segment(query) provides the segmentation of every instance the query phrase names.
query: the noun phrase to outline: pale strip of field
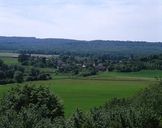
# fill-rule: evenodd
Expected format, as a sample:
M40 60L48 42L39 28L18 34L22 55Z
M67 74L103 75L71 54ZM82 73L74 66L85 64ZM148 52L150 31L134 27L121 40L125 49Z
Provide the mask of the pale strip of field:
M19 53L13 53L5 52L7 53L3 52L0 52L0 57L6 57L10 58L8 57L13 58L17 58L19 55ZM38 57L36 56L40 57L44 57L48 58L53 56L56 57L59 55L52 55L38 54L31 54L31 56Z
M1 53L0 51L0 57L7 57L16 58L20 55L17 53Z

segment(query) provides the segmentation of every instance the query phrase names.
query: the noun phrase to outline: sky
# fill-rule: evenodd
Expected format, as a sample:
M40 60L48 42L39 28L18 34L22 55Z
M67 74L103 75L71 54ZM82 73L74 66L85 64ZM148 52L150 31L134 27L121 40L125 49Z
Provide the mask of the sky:
M144 41L149 41L162 42L162 0L0 0L0 36L22 36L44 38L63 38L85 40L121 40Z

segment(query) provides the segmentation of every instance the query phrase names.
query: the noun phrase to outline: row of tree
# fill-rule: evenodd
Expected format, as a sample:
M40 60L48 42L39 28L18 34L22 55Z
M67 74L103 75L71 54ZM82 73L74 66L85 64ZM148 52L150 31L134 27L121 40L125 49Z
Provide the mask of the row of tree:
M28 81L41 80L46 80L51 79L50 75L47 73L42 72L39 70L35 68L29 68L31 69L18 65L10 65L4 64L4 63L1 59L0 61L0 84L15 83L15 82L20 83L24 81Z
M102 106L97 108L92 109L89 113L85 113L77 109L75 113L69 118L64 118L64 109L62 104L58 97L53 94L46 88L33 86L33 85L18 86L18 87L12 89L6 96L1 99L0 104L0 127L3 128L162 128L162 81L159 84L149 87L142 92L130 99L119 99L115 98L109 102Z
M20 54L18 58L18 61L23 65L31 65L37 67L43 67L41 68L47 67L54 68L57 72L62 73L70 73L74 75L79 75L83 76L94 75L98 72L103 71L109 71L128 72L136 72L142 70L147 70L147 69L151 70L153 69L162 70L162 54L158 55L154 55L146 57L135 57L132 55L129 57L124 57L126 56L121 57L117 57L108 55L98 56L84 56L72 55L70 56L66 55L54 57L40 57L38 56L36 57L29 54Z

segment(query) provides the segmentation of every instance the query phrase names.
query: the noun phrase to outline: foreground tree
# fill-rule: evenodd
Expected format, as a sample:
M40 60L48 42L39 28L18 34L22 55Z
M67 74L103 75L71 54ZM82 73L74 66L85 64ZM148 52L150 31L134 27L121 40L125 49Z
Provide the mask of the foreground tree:
M0 109L0 127L3 128L16 128L14 127L21 128L36 128L39 126L42 128L50 126L52 126L54 121L60 119L64 118L63 106L58 98L53 94L46 88L41 87L37 87L29 85L26 85L22 87L19 86L15 88L14 88L2 99Z

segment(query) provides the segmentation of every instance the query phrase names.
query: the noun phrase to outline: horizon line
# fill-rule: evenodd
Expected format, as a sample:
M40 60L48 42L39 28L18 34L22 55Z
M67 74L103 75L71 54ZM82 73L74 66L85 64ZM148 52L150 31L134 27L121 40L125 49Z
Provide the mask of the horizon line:
M0 37L11 38L29 38L40 39L44 40L42 39L53 39L54 40L55 39L66 40L81 41L89 42L98 41L112 41L116 42L114 41L123 42L136 42L151 43L162 43L162 41L153 41L139 40L122 40L108 39L96 39L92 40L94 39L88 40L80 39L66 38L61 38L57 37L59 38L53 37L43 37L29 36L1 36L0 34Z

